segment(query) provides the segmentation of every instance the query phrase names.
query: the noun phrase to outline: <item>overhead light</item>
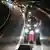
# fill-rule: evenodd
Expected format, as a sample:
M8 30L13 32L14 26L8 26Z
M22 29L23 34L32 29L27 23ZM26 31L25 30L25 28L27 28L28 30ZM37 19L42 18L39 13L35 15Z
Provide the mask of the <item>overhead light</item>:
M7 1L9 0L5 0Z

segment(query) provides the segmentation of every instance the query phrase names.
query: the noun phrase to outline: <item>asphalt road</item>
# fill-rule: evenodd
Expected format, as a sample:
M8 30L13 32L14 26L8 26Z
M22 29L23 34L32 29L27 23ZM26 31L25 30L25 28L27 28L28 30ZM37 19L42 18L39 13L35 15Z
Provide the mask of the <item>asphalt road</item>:
M0 45L0 50L16 50L16 44L7 44L5 45ZM42 45L41 46L33 45L33 46L32 50L50 50L50 46Z
M9 22L2 31L3 35L4 36L0 38L0 43L7 43L18 42L19 39L16 38L20 36L23 25L23 21L24 23L22 15L20 11L20 8L16 6L15 7L11 7L13 8L9 10L11 10L11 15L9 19Z
M48 46L44 45L39 46L35 45L34 46L33 50L49 50L50 48Z
M0 50L15 50L16 46L16 44L10 44L6 45L0 45Z

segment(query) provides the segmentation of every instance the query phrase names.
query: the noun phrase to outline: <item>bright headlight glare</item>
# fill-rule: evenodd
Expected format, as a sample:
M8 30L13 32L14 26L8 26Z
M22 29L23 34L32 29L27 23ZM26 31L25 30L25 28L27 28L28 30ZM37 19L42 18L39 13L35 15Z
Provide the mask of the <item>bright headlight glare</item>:
M28 13L31 14L31 12Z
M32 19L28 19L28 22L32 21L30 20Z
M34 27L37 27L37 24L34 24Z
M27 27L30 27L30 24L27 24Z
M25 29L25 33L28 33L30 31L27 29Z
M40 30L39 29L35 29L35 32L38 33L39 33Z
M32 8L32 4L30 7Z

